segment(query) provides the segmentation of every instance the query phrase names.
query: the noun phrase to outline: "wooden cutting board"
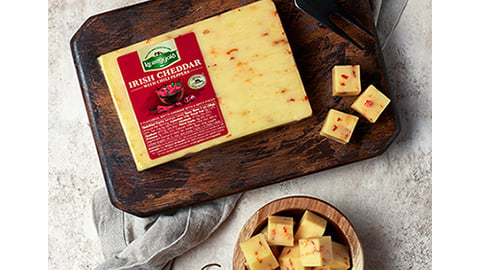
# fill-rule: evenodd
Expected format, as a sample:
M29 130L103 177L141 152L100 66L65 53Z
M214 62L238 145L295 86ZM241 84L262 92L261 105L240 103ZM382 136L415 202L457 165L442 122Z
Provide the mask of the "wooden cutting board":
M275 128L239 139L141 172L137 171L97 59L101 55L223 12L253 2L248 0L165 0L146 2L94 16L88 19L72 38L71 48L94 139L111 201L117 208L139 216L145 216L169 209L181 207L301 176L307 174L369 158L379 155L388 147L399 132L398 122L393 104L389 105L375 124L370 124L365 118L360 118L349 145L342 145L319 135L323 121L329 109L334 108L351 113L356 113L349 108L355 97L331 97L331 68L337 64L361 64L362 87L374 84L390 97L381 53L377 40L366 35L347 23L339 21L344 30L366 47L364 51L350 44L296 8L293 1L279 0L275 2L312 107L313 116L299 122ZM372 15L368 0L340 1L344 8L375 33Z

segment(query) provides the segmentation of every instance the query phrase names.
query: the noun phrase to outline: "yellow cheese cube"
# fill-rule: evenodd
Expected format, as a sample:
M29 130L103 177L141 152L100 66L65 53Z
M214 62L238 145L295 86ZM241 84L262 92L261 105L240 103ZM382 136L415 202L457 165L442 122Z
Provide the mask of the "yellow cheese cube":
M105 77L124 132L138 170L143 170L201 150L257 132L311 116L312 111L289 44L274 4L271 0L262 0L250 4L132 45L100 56L98 60ZM207 70L218 104L215 111L220 111L227 131L219 135L212 133L212 138L197 143L195 136L185 136L179 133L180 139L173 142L167 141L168 145L174 146L187 140L190 144L183 148L179 147L172 152L163 153L157 157L152 155L152 151L159 151L165 148L166 143L157 138L155 133L143 134L144 130L155 125L160 129L164 128L162 115L139 124L138 116L130 100L131 91L128 87L142 88L152 84L159 84L158 75L175 76L182 72L187 73L202 66ZM150 48L156 44L162 44L186 35L194 33L204 61L199 60L175 68L169 67L158 73L153 73L129 82L124 81L125 75L122 71L117 60L132 53L151 52ZM190 88L196 89L205 83L205 76L193 77ZM154 66L180 57L172 53L171 58L159 59L159 62L146 63ZM188 128L205 127L200 123L190 123L191 119L187 117L184 122L188 122ZM174 101L156 110L170 110ZM145 140L157 140L147 144ZM176 119L169 119L172 124ZM178 129L168 129L174 131Z
M311 268L307 267L303 266L301 261L300 254L300 248L298 242L292 247L285 247L279 257L280 270L307 270Z
M278 265L277 267L273 267L265 265L265 262L256 261L250 264L246 264L246 268L249 270L272 270L277 269Z
M360 65L336 65L332 70L332 96L351 96L358 95L361 91L360 69Z
M328 113L325 121L322 127L320 134L321 135L334 140L343 144L345 144L349 142L359 117L339 111L334 109L330 109Z
M315 214L310 211L306 210L302 216L299 222L297 230L295 234L295 239L302 239L317 238L322 237L324 233L327 225L327 220Z
M280 246L275 246L270 243L269 242L270 248L275 257L278 258L279 255L282 247ZM268 241L268 221L267 224L259 233L264 234L267 239L267 243Z
M333 258L332 262L326 266L319 267L315 267L311 270L344 270L349 269L351 265L350 262L350 257L348 247L345 246L339 243L332 241L332 244Z
M245 257L247 265L250 270L271 270L277 268L279 265L277 260L273 254L270 248L266 239L265 235L260 233L254 236L247 240L240 243L240 247Z
M268 234L267 240L270 245L277 246L294 246L294 232L293 234L294 221L292 217L270 216L268 218L268 231L267 236Z
M390 103L390 99L377 89L374 85L370 85L354 102L350 107L355 110L367 119L370 123L375 123L388 104Z
M349 251L348 247L339 243L332 241L333 255L333 260L331 264L330 265L339 269L346 269L350 268L351 264L350 263L350 258Z
M333 259L332 242L330 236L324 236L319 238L313 239L299 239L300 254L303 267L304 266L323 266L327 265L331 263Z
M333 266L327 265L328 266L314 267L310 269L313 270L345 270L349 268L338 268Z

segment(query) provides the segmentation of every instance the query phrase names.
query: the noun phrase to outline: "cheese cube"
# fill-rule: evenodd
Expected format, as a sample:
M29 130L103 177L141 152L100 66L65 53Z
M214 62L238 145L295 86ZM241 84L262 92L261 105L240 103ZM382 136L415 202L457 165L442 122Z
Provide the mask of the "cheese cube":
M261 0L250 4L149 39L100 56L98 60L103 72L135 163L139 171L197 152L216 145L267 129L309 117L312 111L287 38L273 1L269 0ZM160 111L153 109L158 114L145 121L140 120L138 113L131 101L132 91L143 91L147 87L164 84L158 78L162 76L175 77L182 73L188 74L191 79L181 81L183 85L188 85L190 89L184 86L184 91L200 91L205 84L212 86L215 96L212 101L194 111L188 107L175 104L161 107ZM181 66L170 66L162 71L143 71L127 72L122 70L118 61L122 57L142 52L154 53L151 48L160 44L169 43L192 33L194 33L201 56L196 60ZM218 132L210 132L206 140L204 130L212 123L192 122L192 115L207 108L221 115L213 124L225 127ZM167 65L176 59L185 60L190 52L177 54L171 49L169 56L154 62L145 63L146 67ZM171 131L177 138L173 141L154 132L163 129L167 129L166 135ZM191 103L196 95L186 95L185 101L191 104L199 103L198 100ZM187 130L200 129L187 137L179 128ZM125 81L125 76L133 76L138 73L139 78L131 81ZM198 68L204 68L209 74L196 74ZM196 117L202 121L210 119L207 113L205 117ZM173 110L177 110L175 115L168 113ZM153 61L160 56L152 55ZM134 68L134 64L125 68ZM181 46L188 48L189 44Z
M268 218L268 231L267 236L268 234L267 240L270 245L277 246L294 246L294 236L293 232L294 222L292 217L270 216Z
M344 270L349 269L351 265L350 262L350 257L348 247L345 246L339 243L332 241L332 244L333 258L332 262L326 266L319 267L315 267L311 270Z
M332 70L332 96L351 96L358 95L361 91L360 69L360 65L336 65Z
M338 268L333 266L327 265L328 266L314 267L310 269L312 270L346 270L349 268Z
M244 255L249 269L254 270L271 270L277 268L279 265L277 260L273 254L267 242L265 235L260 233L254 236L247 240L240 243L240 247Z
M275 246L270 243L269 242L270 248L275 257L278 258L279 255L282 247L280 246ZM268 241L268 222L267 225L258 233L264 234L267 239L267 243Z
M367 119L370 123L375 123L388 104L390 103L390 99L377 89L374 85L370 85L354 102L350 107L355 110Z
M350 258L349 251L348 247L339 243L332 241L333 255L333 260L331 264L330 265L337 268L342 269L346 269L350 268L351 264L350 263Z
M324 233L327 225L327 220L315 214L310 211L306 210L302 216L298 225L297 230L295 234L295 239L301 239L317 238L322 237Z
M349 142L359 117L339 111L334 109L330 109L328 113L325 121L322 127L320 134L321 135L334 140L340 143L345 144Z
M327 265L331 263L333 259L332 242L330 236L323 236L323 237L312 239L299 239L300 254L303 267L304 266L323 266Z
M277 269L278 265L277 267L265 266L265 263L263 263L259 261L255 261L250 264L246 264L246 268L249 270L272 270Z
M300 256L300 248L298 242L292 247L285 247L279 257L280 270L304 270L311 269L308 267L304 267L302 264Z

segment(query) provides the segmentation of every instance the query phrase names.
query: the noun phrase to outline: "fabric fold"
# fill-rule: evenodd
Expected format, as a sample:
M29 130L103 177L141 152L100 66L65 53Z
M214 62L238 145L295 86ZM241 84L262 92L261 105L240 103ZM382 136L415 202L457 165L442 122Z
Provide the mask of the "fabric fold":
M93 218L102 246L102 250L106 260L95 269L100 270L112 269L125 270L137 270L170 269L174 259L208 239L212 233L216 231L231 213L241 195L237 194L169 212L148 217L137 217L117 209L110 203L106 189L101 189L94 194L93 203Z
M407 6L408 0L370 0L375 2L374 5L374 9L377 13L376 26L378 38L380 44L380 48L383 50L388 42L393 32L396 28L399 22L404 10Z

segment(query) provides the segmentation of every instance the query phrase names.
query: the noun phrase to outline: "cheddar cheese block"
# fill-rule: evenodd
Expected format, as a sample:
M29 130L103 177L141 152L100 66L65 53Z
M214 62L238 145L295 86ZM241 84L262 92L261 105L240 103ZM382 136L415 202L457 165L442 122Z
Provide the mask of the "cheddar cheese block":
M137 169L141 171L195 152L260 131L309 117L312 111L285 33L273 2L269 0L261 0L253 3L103 55L98 60L106 80Z

